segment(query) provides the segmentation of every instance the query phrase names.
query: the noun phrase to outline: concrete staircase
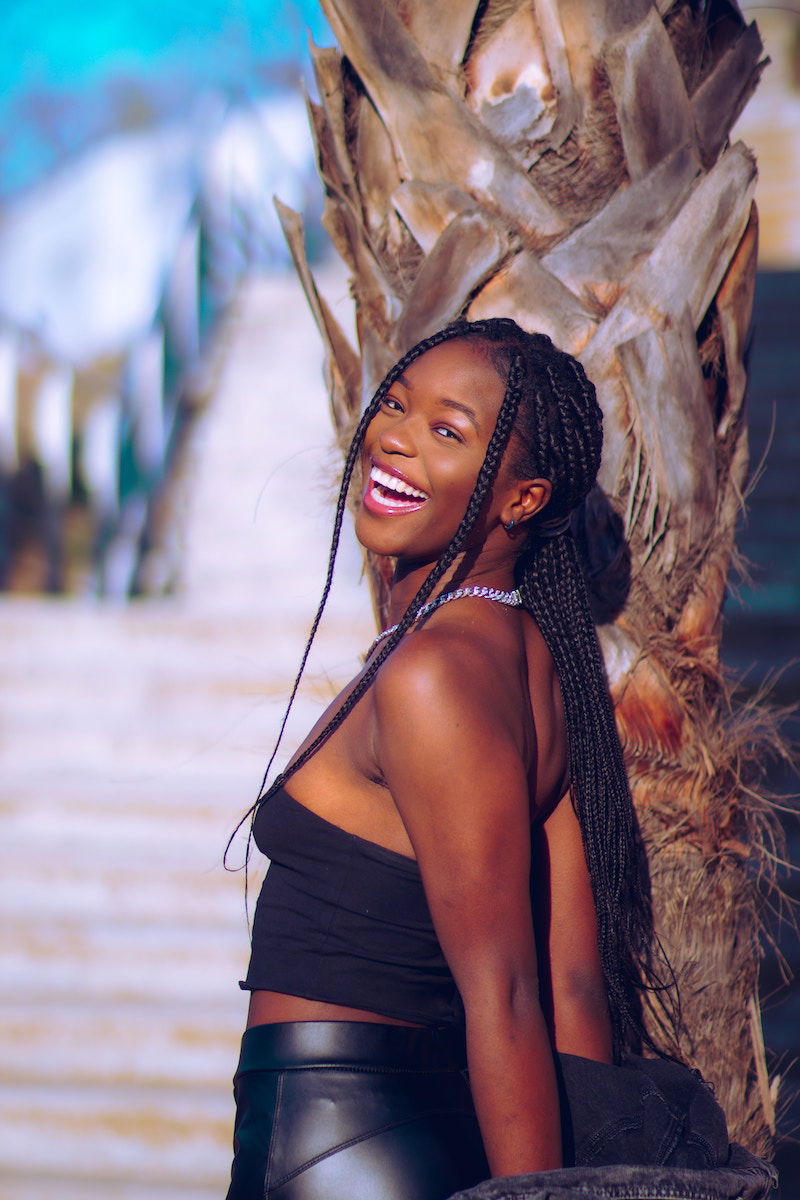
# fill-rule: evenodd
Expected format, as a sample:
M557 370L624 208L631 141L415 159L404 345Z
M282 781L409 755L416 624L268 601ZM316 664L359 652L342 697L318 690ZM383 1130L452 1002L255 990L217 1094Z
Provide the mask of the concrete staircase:
M247 998L236 988L248 958L242 874L225 873L221 861L227 837L255 796L321 586L325 566L337 455L332 449L317 337L294 279L276 277L255 282L246 289L220 341L212 406L196 427L177 496L177 528L183 529L183 585L178 599L110 608L77 601L5 599L0 606L0 1047L0 1200L210 1200L225 1194L232 1116L230 1088ZM329 615L286 738L286 752L354 670L373 629L356 547L349 541L343 548ZM340 276L329 277L328 295L345 300ZM251 897L261 876L253 870Z

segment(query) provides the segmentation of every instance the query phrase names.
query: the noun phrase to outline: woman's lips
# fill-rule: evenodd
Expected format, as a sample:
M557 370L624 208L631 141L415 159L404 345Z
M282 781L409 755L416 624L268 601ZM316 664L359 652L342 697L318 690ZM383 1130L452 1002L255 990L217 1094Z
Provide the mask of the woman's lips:
M399 477L395 476L373 464L370 470L367 487L364 498L364 505L370 511L381 514L417 511L428 499L426 494Z

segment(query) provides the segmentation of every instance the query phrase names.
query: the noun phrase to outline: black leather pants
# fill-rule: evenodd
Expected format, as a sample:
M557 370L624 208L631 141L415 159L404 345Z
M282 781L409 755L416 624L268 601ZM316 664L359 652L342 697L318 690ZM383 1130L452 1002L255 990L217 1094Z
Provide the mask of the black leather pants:
M488 1177L489 1173L468 1086L463 1078L464 1052L457 1035L444 1031L355 1022L293 1022L256 1026L246 1031L233 1088L237 1107L232 1178L227 1200L441 1200Z

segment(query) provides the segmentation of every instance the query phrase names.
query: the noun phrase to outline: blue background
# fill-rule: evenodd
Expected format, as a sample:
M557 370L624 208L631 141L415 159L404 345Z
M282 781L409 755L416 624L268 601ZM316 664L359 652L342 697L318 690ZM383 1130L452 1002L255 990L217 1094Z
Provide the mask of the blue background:
M250 98L281 86L296 87L308 68L307 40L309 32L316 42L329 45L333 39L316 0L281 3L274 0L52 0L4 0L0 22L0 200L29 185L82 146L114 128L145 124L186 107L201 91L214 89L233 99Z

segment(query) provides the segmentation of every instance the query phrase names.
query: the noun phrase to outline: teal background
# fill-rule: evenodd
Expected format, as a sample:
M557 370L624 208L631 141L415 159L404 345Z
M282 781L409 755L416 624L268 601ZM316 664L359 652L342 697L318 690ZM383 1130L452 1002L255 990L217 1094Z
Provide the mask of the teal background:
M81 147L117 127L141 125L185 109L203 91L215 90L233 99L250 98L279 87L296 87L308 71L307 36L326 45L333 40L316 0L192 0L5 0L0 18L0 200L25 188Z

